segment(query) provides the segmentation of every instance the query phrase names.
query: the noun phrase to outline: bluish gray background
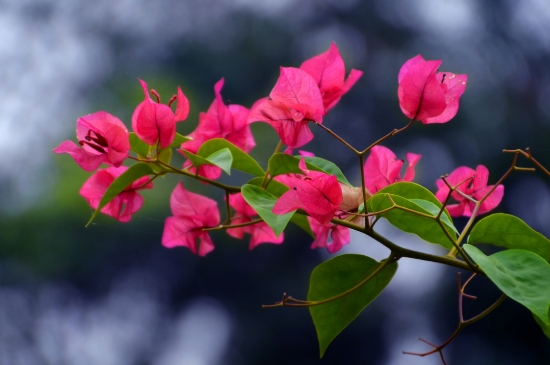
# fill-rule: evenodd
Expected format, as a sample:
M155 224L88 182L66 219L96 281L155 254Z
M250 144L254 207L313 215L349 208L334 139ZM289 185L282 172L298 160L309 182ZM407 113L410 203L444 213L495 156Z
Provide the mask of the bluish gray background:
M427 59L443 59L441 70L468 74L469 80L457 117L445 125L416 126L385 143L402 158L408 151L422 154L415 180L435 190L435 179L459 166L485 164L491 172L491 184L510 166L511 156L501 154L502 149L530 147L537 158L550 167L550 4L545 0L440 1L436 0L322 0L146 1L0 0L0 265L0 364L172 365L177 364L440 364L437 355L421 359L400 352L429 350L417 337L441 344L453 331L457 322L456 270L435 264L402 260L397 275L385 292L331 344L324 359L319 361L315 330L306 309L279 308L262 311L260 305L276 302L284 291L300 299L306 296L310 271L329 256L325 252L309 250L311 239L298 231L290 231L283 246L264 245L248 252L247 242L234 240L222 233L214 234L217 249L205 258L194 257L187 249L164 249L160 243L164 218L169 215L168 197L178 179L170 177L156 183L155 191L145 193L146 205L125 225L103 216L88 228L83 228L92 212L77 192L89 174L80 171L70 158L50 152L64 139L73 139L76 118L103 109L129 123L133 109L143 98L137 77L144 79L167 100L179 84L191 101L191 115L178 131L188 134L213 99L213 83L225 76L224 101L248 106L269 92L278 76L278 66L299 66L302 61L327 49L335 40L348 67L364 71L364 75L323 122L359 149L407 121L397 106L397 74L403 62L419 53ZM449 364L550 364L550 345L526 309L508 300L489 317L465 330L445 351ZM504 200L498 210L516 214L545 235L550 235L550 179L540 174L517 173L507 180ZM314 130L315 139L304 148L340 164L351 181L360 182L354 156L320 130ZM466 316L476 315L500 295L493 285L478 277L470 287L481 299L466 305ZM277 140L269 126L254 125L258 145L253 155L265 163ZM387 253L377 243L355 234L345 252L363 252L379 259ZM433 251L438 249L382 225L381 231L402 245ZM186 180L188 188L221 197L220 193Z

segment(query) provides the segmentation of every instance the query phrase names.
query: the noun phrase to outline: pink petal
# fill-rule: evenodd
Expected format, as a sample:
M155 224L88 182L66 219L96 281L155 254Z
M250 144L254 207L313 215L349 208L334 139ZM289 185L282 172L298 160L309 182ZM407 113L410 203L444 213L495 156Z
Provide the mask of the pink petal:
M333 42L327 51L311 58L303 62L300 69L311 75L321 90L336 88L340 89L344 83L345 69L343 60L335 43Z
M249 120L268 122L276 131L284 144L292 148L300 147L304 145L312 139L313 139L313 135L310 130L307 122L295 122L290 109L283 103L270 100L266 100L251 110Z
M177 121L181 121L185 120L188 116L190 108L189 102L186 96L182 92L180 87L178 85L177 94L177 105L175 115L175 120Z
M408 166L402 181L413 181L413 180L415 176L415 172L414 168L422 156L423 155L411 153L407 153L406 157L408 162Z
M502 200L504 193L504 185L498 185L496 189L483 201L478 212L479 214L483 214L488 212L494 209L499 205ZM474 199L480 200L492 189L494 185L478 190L474 195Z
M280 67L281 73L275 86L269 95L274 101L283 103L288 105L299 104L306 104L310 106L314 114L313 118L317 123L322 123L322 116L324 113L324 108L321 94L315 80L306 72L296 68L288 68Z
M255 146L255 142L254 137L251 131L250 126L248 119L250 112L246 107L239 105L229 105L228 107L232 116L232 133L229 134L226 139L238 147L242 149L246 152L248 152Z
M486 167L482 165L478 165L476 168L475 175L472 185L472 189L475 191L485 188L487 185L489 176L489 172L487 168Z
M180 217L191 218L204 224L204 226L214 226L218 224L220 219L219 212L216 201L198 194L193 193L186 190L181 182L176 187L172 193L170 200L170 205L172 213L176 216Z
M65 153L69 154L80 167L84 170L89 172L97 169L106 158L105 154L95 154L88 152L83 149L78 147L74 142L68 140L63 142L57 147L52 151L59 154L61 153Z
M166 247L170 248L178 246L183 246L189 248L194 253L196 253L197 226L197 222L189 218L173 216L175 217L169 217L165 220L165 224L161 243Z
M332 254L342 249L344 245L348 244L351 240L350 230L349 228L337 225L333 225L332 232L331 231L332 242L327 244L327 250Z
M309 222L312 230L315 236L315 240L310 247L311 249L320 248L324 248L327 246L328 236L330 232L332 225L330 224L321 224L316 220L310 217L307 218Z
M273 214L285 214L304 207L304 206L299 197L297 191L292 188L283 194L277 201L272 210Z
M249 248L251 250L260 244L265 243L277 244L281 244L284 240L284 236L283 232L278 238L272 229L265 222L261 222L247 227L251 236Z
M100 111L86 116L80 117L77 121L77 139L81 144L83 149L92 154L105 153L105 162L119 167L128 156L130 148L128 131L124 124L116 117L104 111ZM101 146L91 140L92 139L102 138L103 141ZM91 146L95 145L99 147L99 151ZM105 152L100 152L102 150Z
M447 105L445 110L438 116L426 119L425 124L439 123L445 123L454 117L457 113L459 106L459 98L465 91L467 80L467 75L458 75L451 73L440 73L437 75L445 74L446 76L443 82L447 87L447 91L445 95Z
M138 78L138 80L140 84L142 87L144 93L145 101L149 100L152 101L151 96L150 98L148 87L145 81L142 80Z
M235 194L231 194L229 197L229 202L231 207L238 213L247 217L252 217L257 215L256 211L246 202L241 193L237 193Z
M465 201L462 202L464 203L448 205L445 207L451 216L452 217L458 217L462 216L465 210L466 205L467 207L467 202Z
M428 61L411 66L401 79L398 89L398 95L401 109L406 116L426 123L426 119L440 115L445 110L447 106L443 89L440 83L435 76L437 70L442 61L438 60L436 61Z
M371 152L364 165L365 185L370 192L374 193L395 182L403 163L403 161L397 159L394 153L388 148L381 146L376 146L371 149Z
M426 62L420 54L405 62L405 63L401 68L398 75L398 84L400 84L404 76L408 73L411 68L424 63Z

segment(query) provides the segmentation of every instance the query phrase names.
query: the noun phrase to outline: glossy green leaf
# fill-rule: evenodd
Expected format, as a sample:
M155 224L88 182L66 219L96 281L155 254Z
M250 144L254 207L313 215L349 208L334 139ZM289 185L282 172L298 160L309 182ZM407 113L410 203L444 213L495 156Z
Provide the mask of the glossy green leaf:
M171 159L172 155L172 149L168 148L161 150L158 157L160 161L161 161L167 164L170 164Z
M148 155L149 149L149 145L140 139L134 132L130 132L129 135L130 146L132 151L143 157L147 157Z
M317 332L320 348L320 356L323 356L327 348L334 338L350 323L358 316L360 312L378 296L391 280L397 269L397 262L389 264L372 279L361 287L349 294L336 300L309 308ZM308 301L317 301L333 297L342 293L358 284L379 267L380 263L369 257L355 254L345 254L330 259L322 263L313 270L310 281L310 286L308 294Z
M540 326L543 332L546 336L549 340L550 338L550 326L545 324L546 323L542 322L533 312L533 316L538 325Z
M530 251L519 249L513 249L501 251L489 256L486 255L476 247L466 243L463 247L466 252L481 268L495 285L510 298L518 302L526 307L536 315L546 326L550 326L550 320L548 314L550 303L550 264L538 255Z
M154 174L154 172L150 166L146 163L138 163L130 167L110 184L100 201L99 205L86 225L87 226L92 222L99 213L101 209L125 189L135 181L141 177Z
M400 196L407 199L419 199L427 201L435 205L436 207L441 208L442 204L435 196L431 191L420 185L412 182L406 182L402 181L389 185L381 190L376 194L381 194L388 193ZM451 222L452 220L446 209L445 212L448 217Z
M550 261L550 241L544 236L531 228L522 220L514 216L507 214L497 213L481 219L473 228L468 239L468 243L473 244L485 243L512 249L524 249L536 253L547 261Z
M218 166L223 170L230 176L230 172L232 161L232 156L230 150L226 148L215 152L213 154L206 157L199 156L190 152L186 150L181 150L184 154L193 164L197 168L205 164Z
M390 223L403 231L416 234L421 238L431 243L435 243L449 249L454 247L452 243L443 231L441 227L435 219L414 214L414 213L395 208L384 213L379 214L379 216L386 218ZM388 196L379 192L369 199L367 203L369 212L378 212L393 206L392 202ZM397 195L389 194L397 206L404 207L416 212L432 215L428 210L409 200ZM451 230L450 234L453 236L454 234Z
M431 202L421 199L407 199L409 200L420 206L434 216L438 216L436 215L439 214L441 208L437 206ZM449 216L445 214L441 214L441 221L454 232L458 235L459 233Z
M312 230L307 216L300 214L294 214L290 221L299 227L303 230L309 235L313 238L316 238ZM290 189L287 186L275 180L271 180L266 188L267 191L277 198L278 198L287 191ZM259 177L251 180L246 183L253 185L260 187L263 180L263 178Z
M196 154L203 157L208 156L222 149L229 149L233 157L232 168L257 176L263 176L265 172L254 158L253 158L241 149L225 139L217 138L206 141L200 148Z
M225 148L220 150L219 150L206 157L205 159L224 170L228 175L230 175L233 159L232 155L229 149Z
M254 209L259 215L274 231L277 237L281 234L295 212L291 212L283 215L278 215L271 212L277 200L275 196L257 186L249 184L244 184L241 190L243 197Z
M268 163L269 174L273 177L279 175L290 173L304 174L303 173L298 166L301 156L293 156L281 153L277 153L271 157ZM324 172L330 175L335 175L338 180L339 181L347 185L352 186L350 184L338 167L329 161L318 158L304 157L306 165L309 170ZM308 162L308 159L315 159L316 162L331 170L330 172L312 163Z
M339 181L351 187L352 186L344 175L341 170L337 165L332 162L319 157L303 157L307 164L308 163L316 167L321 171L325 172L331 175L335 175ZM294 156L300 161L301 156ZM314 170L313 167L309 169Z
M173 141L168 147L169 148L180 148L181 144L187 141L189 141L193 139L194 138L184 136L178 133L176 133L176 135Z

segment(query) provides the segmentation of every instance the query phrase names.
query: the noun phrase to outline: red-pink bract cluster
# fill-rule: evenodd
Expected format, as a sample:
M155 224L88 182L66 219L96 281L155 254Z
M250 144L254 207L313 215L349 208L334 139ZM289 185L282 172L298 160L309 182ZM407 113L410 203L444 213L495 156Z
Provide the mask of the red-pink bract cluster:
M183 143L179 152L186 156L197 154L204 143L215 138L223 138L247 153L256 145L249 125L254 122L266 122L274 128L289 151L302 146L314 138L308 123L322 123L325 116L361 77L362 71L352 70L347 78L344 63L334 42L327 51L304 62L299 68L281 67L278 80L267 98L262 98L255 102L250 109L237 104L225 105L221 93L224 82L223 78L214 85L214 100L206 112L200 113L198 127L189 135L192 139ZM350 229L333 223L334 218L346 218L351 213L342 209L344 199L341 184L334 175L308 169L304 157L299 162L300 174L281 175L274 178L289 188L278 200L271 211L276 214L284 214L302 208L309 216L309 222L315 237L312 248L326 248L332 254L350 242ZM80 193L95 210L111 183L129 168L120 165L130 156L129 132L120 120L106 112L101 111L77 119L77 139L80 147L71 141L63 141L53 152L68 153L85 171L95 171L103 162L110 167L95 172L83 185ZM441 61L425 61L419 54L405 63L398 74L398 96L401 109L407 117L426 124L446 122L456 115L460 97L466 88L467 76L450 73L436 73ZM220 215L217 203L212 199L187 191L180 182L172 193L170 201L172 215L166 219L162 242L165 247L185 246L196 254L203 256L215 249L207 229L220 225ZM132 128L138 138L151 147L149 151L155 156L173 143L176 133L176 123L185 120L189 113L189 101L179 87L167 104L162 104L157 92L149 89L145 81L139 80L145 96L132 115ZM403 176L399 174L405 161L398 160L392 151L382 146L373 146L364 166L365 188L370 195L397 181L412 181L415 174L414 168L422 155L406 153L408 165ZM226 233L240 239L246 234L250 235L250 250L262 243L281 244L284 235L276 235L239 193L228 195L230 207L234 210ZM143 199L136 191L152 188L151 180L146 176L136 180L102 208L101 212L126 223L142 205ZM480 165L476 171L465 167L458 168L447 178L450 185L458 185L458 190L479 200L493 188L487 185L488 170ZM221 168L211 165L202 165L197 169L188 159L183 166L185 170L214 181L221 176ZM472 215L473 203L455 191L451 196L460 203L447 206L452 216ZM503 188L500 184L480 206L479 213L484 213L496 207L502 198ZM437 198L443 201L450 190L442 181L438 181ZM301 152L305 157L313 154ZM171 107L175 101L175 112Z
M478 165L476 170L463 166L456 169L446 178L447 182L453 187L459 187L456 189L464 194L472 197L477 200L480 200L494 188L494 185L487 186L489 171L484 165ZM451 195L459 204L451 204L446 207L450 215L454 217L464 216L469 217L471 216L475 207L475 203L455 191ZM482 203L477 214L484 214L497 207L500 203L504 194L504 185L498 185L494 190ZM437 181L438 192L434 195L443 203L450 192L450 188L441 179Z
M417 56L407 61L402 67L398 75L398 96L401 109L408 118L418 120L425 124L439 123L443 123L447 122L455 116L458 110L460 96L464 93L467 81L467 75L461 75L448 72L437 72L442 60L426 61L419 54Z

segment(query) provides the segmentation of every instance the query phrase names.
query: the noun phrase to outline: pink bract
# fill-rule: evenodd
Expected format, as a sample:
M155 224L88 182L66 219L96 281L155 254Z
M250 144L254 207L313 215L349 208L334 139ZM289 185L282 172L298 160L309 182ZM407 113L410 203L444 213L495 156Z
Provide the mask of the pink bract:
M166 247L170 248L178 246L182 246L186 247L199 256L204 256L215 248L207 231L203 231L202 228L214 227L218 225L220 221L220 216L216 202L209 198L188 191L184 189L183 184L179 183L172 193L170 200L170 205L173 216L166 219L163 233L162 244Z
M251 250L261 243L266 243L281 244L284 240L283 232L278 238L271 228L264 221L253 225L227 229L227 233L231 236L240 239L242 239L245 233L251 234L249 249ZM229 202L236 212L232 219L231 224L235 225L249 222L256 218L257 214L253 208L244 200L241 193L229 195Z
M345 79L345 68L343 60L335 43L333 42L327 51L311 58L303 62L299 68L311 75L319 87L322 97L324 107L326 113L330 109L335 106L342 96L351 89L364 72L352 69L347 79Z
M400 173L403 164L403 160L399 160L391 150L382 146L376 146L372 148L364 166L365 185L371 194L373 194L385 187L399 181L413 181L415 174L414 168L422 155L411 153L407 153L408 166L402 179Z
M255 103L248 118L248 122L262 121L270 124L276 131L284 144L291 148L297 148L309 142L313 137L307 122L322 123L322 118L325 112L322 97L316 82L307 72L296 68L281 68L280 76L268 99Z
M249 111L246 107L234 104L226 106L223 101L221 94L221 90L224 84L223 78L214 85L215 98L206 113L200 113L198 127L189 135L193 140L182 143L181 149L196 154L203 143L214 138L224 138L247 153L255 146L255 142L250 127L248 119ZM199 167L199 175L212 179L216 179L220 177L221 171L220 167L209 165L203 165ZM190 161L186 161L183 167L189 167L190 171L194 172L195 168Z
M480 200L493 189L494 185L487 186L489 171L484 165L478 165L476 170L463 166L456 169L446 178L447 182L452 186L458 186L458 190L478 201ZM459 203L445 206L452 217L457 217L462 216L471 217L476 204L455 191L450 195ZM484 214L496 208L502 200L504 192L504 185L498 185L494 191L484 200L479 209L478 214ZM439 201L444 202L448 195L450 190L442 179L436 181L438 189L437 193L435 194Z
M308 217L309 222L313 232L315 235L315 239L311 246L312 249L319 248L325 248L332 254L342 249L344 245L347 245L351 239L349 228L331 223L325 224L321 224L316 220Z
M88 171L95 171L103 162L118 167L128 157L130 148L129 137L128 130L120 120L114 116L104 111L100 111L86 116L80 117L77 121L77 139L81 147L80 149L73 141L65 141L53 150L56 153L68 153L83 170Z
M101 212L114 218L122 222L127 222L131 220L131 215L140 209L143 203L143 198L136 191L146 189L150 189L154 186L147 176L136 180L129 186L102 208ZM106 169L99 170L87 179L80 190L80 195L86 199L92 208L97 209L101 199L112 182L128 169L125 165L118 167L110 167Z
M143 89L145 96L145 100L136 107L132 116L132 127L137 136L149 145L153 145L159 141L161 148L165 148L169 146L175 138L176 130L176 122L182 121L187 118L189 111L189 102L179 87L178 87L175 99L177 103L176 112L175 114L168 105L160 104L160 100L154 102L149 95L149 90L146 83L142 80L138 79ZM158 98L158 93L152 91Z
M299 209L303 209L312 217L322 224L328 224L335 214L340 208L342 201L342 191L336 177L322 172L312 171L307 169L304 159L300 160L299 167L304 175L287 176L285 183L291 189L280 197L273 208L272 212L276 214L284 214Z
M400 70L398 77L398 96L401 109L408 118L418 120L425 124L440 123L445 123L454 117L458 110L460 97L465 91L467 80L467 74L456 74L448 72L436 72L443 61L440 60L426 61L419 54L405 63Z

